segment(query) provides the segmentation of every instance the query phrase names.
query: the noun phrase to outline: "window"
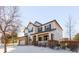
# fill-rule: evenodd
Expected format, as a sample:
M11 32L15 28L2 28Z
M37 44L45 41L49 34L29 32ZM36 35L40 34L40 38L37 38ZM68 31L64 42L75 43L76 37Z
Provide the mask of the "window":
M51 24L50 25L49 23L48 28L51 29Z
M44 36L44 41L47 41L48 37L49 36Z
M45 27L45 31L47 31L51 30L51 24L50 24L46 26Z
M29 27L28 32L33 32L33 27L31 28L30 29Z
M42 32L42 27L39 27L38 30L38 32Z
M39 41L42 41L42 37L39 37Z

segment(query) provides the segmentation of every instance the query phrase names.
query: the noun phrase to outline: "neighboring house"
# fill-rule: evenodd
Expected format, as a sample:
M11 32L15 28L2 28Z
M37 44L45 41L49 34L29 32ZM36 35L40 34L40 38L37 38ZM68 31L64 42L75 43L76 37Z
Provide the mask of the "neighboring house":
M70 39L68 38L62 38L61 42L62 41L68 41Z
M0 44L2 39L3 41L3 36L1 31L0 34ZM10 35L12 34L10 32L6 32L6 36L7 34Z
M63 29L62 28L58 23L56 20L53 20L44 24L42 24L36 21L34 24L31 22L29 22L29 23L25 29L24 31L26 36L28 37L29 42L31 42L31 43L35 41L37 41L39 43L37 44L42 43L47 43L49 39L50 40L61 40L62 38L62 33Z
M7 42L12 43L12 41L14 42L15 41L16 41L15 38L17 37L17 33L16 32L13 32L13 33L12 32L5 32L5 35L6 35L6 40L8 38ZM0 43L4 42L4 36L2 34L4 33L0 32ZM13 35L13 36L12 35ZM14 40L13 40L14 39Z

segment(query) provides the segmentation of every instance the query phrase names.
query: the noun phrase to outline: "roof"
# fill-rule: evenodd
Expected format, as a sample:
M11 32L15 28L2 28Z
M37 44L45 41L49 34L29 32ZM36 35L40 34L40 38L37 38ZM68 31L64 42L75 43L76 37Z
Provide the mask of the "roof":
M32 35L42 33L48 32L56 30L56 28L52 29L48 31L43 31L31 34Z
M27 28L30 23L31 24L34 26L39 27L31 22L29 22L29 24L28 23Z
M36 20L34 24L37 23L41 25L43 25L39 22L37 21Z
M50 21L46 23L43 24L40 23L37 21L36 20L34 24L31 22L30 21L28 25L27 26L27 28L29 24L32 24L33 26L40 27L36 25L35 24L36 23L42 24L41 25L40 26L46 25L47 24L52 22L56 22L61 29L64 30L62 28L56 20L51 20L53 21Z

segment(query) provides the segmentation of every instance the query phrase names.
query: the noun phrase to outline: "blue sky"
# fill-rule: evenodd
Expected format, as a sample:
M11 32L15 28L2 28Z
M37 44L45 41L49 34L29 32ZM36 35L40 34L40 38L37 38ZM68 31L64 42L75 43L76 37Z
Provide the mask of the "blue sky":
M61 26L62 26L63 30L63 36L66 37L67 37L66 27L65 26L68 19L68 16L71 16L75 27L74 28L75 33L79 32L78 28L79 30L79 7L73 6L75 7L71 6L21 6L20 9L20 15L21 17L20 18L23 26L28 26L26 25L30 22L29 21L33 22L38 21L41 23L45 23L54 19L56 19Z

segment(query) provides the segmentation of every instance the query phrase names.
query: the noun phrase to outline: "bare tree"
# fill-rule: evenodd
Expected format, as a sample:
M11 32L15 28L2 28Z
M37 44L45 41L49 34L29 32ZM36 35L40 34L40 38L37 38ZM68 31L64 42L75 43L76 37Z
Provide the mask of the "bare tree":
M20 24L16 22L18 22L18 16L17 11L18 13L18 7L14 6L5 6L7 7L1 6L0 9L0 31L4 37L4 53L8 52L7 51L6 42L6 33L10 33L14 31L16 28L17 30L17 28L19 25Z
M69 15L68 20L66 24L67 31L69 39L71 40L72 38L73 33L74 35L74 24L73 20L71 16L70 17Z
M17 31L18 29L16 28L20 28L18 26L20 25L13 27L13 29L11 33L13 44L14 46L14 36L17 36Z

